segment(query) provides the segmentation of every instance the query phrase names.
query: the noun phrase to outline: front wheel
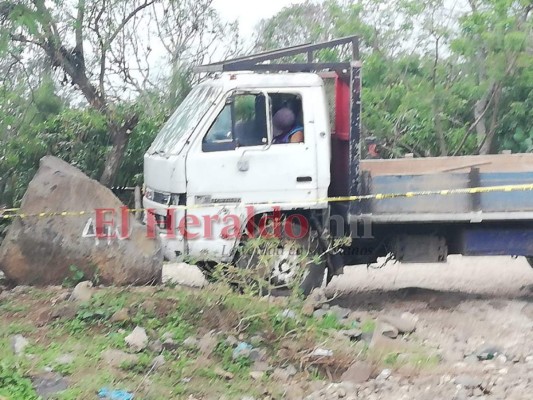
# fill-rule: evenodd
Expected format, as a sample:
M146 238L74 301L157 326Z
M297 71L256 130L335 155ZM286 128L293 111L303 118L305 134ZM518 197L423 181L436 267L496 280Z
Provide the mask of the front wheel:
M287 288L293 289L298 288L306 297L314 289L323 286L326 269L325 255L321 257L318 240L312 232L300 239L292 239L284 237L280 239L250 238L245 238L241 243L235 259L235 264L238 268L255 272L257 277L267 283L272 289Z

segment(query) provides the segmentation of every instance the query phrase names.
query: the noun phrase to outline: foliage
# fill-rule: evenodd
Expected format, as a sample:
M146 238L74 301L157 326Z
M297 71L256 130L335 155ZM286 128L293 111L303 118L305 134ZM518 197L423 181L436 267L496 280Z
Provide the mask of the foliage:
M0 362L0 397L5 396L11 399L37 400L37 395L34 390L31 381L27 378L23 377L13 366L9 366L7 362Z

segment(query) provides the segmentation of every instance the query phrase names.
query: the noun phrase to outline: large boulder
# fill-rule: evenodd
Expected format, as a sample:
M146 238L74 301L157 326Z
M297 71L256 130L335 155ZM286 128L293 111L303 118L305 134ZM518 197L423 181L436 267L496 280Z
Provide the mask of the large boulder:
M119 226L121 201L108 189L85 175L76 168L55 157L46 156L41 160L38 172L30 183L22 201L20 213L28 215L24 218L16 218L12 223L0 247L0 268L9 280L17 284L34 285L50 285L61 284L65 278L72 277L74 271L83 271L85 279L91 279L97 275L101 283L119 285L135 284L139 285L160 281L163 256L159 240L148 238L146 227L129 217L130 234L128 239L99 239L94 236L89 219L95 220L95 209L111 208L116 210L115 223ZM34 216L44 212L51 213L64 211L73 212L87 212L87 214L62 216ZM110 220L112 216L106 216L106 220Z

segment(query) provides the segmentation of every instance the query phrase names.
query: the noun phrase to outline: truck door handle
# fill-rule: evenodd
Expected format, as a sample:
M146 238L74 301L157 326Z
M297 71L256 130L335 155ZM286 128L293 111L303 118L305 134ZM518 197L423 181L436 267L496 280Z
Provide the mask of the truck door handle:
M301 176L296 178L297 182L312 182L312 177L308 176Z

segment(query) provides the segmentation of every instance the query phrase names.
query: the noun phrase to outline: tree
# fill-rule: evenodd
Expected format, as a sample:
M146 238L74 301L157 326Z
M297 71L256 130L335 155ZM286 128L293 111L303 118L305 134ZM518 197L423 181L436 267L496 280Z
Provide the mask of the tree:
M78 93L88 106L103 117L106 123L109 147L100 181L109 187L114 182L126 151L131 134L139 122L139 108L127 106L140 93L158 86L157 77L169 75L168 69L163 66L170 62L174 75L190 62L202 59L217 42L218 38L226 37L226 26L222 24L211 6L213 0L186 1L138 0L78 0L69 2L37 0L0 1L0 54L25 68L32 58L41 58L52 72L54 79L65 87ZM156 63L160 67L154 71Z

